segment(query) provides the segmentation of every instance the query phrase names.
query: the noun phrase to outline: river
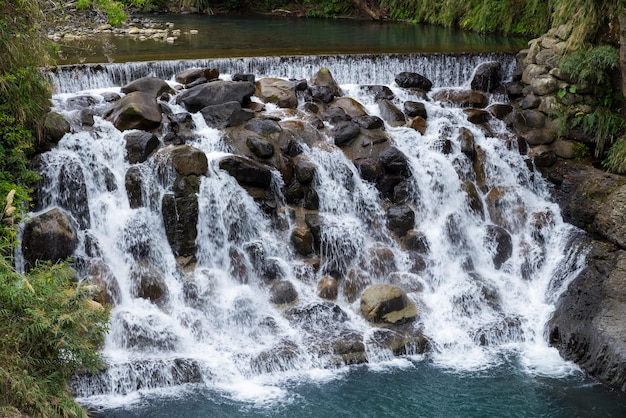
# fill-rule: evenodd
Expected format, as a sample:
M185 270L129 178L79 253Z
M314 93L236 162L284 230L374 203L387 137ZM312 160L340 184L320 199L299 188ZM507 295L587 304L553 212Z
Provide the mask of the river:
M417 71L434 81L434 89L464 87L480 62L499 60L506 78L513 72L513 52L526 44L522 41L422 26L365 22L188 16L168 19L184 30L199 29L199 35L184 35L172 44L116 40L112 64L59 69L52 77L55 86L54 109L72 119L76 100L93 103L95 126L65 135L57 148L44 156L44 177L49 183L45 206L75 207L60 173L67 172L84 185L90 219L82 228L78 257L103 259L119 283L121 296L112 313L111 331L103 351L109 369L98 376L80 376L71 383L80 401L98 417L582 417L626 417L626 403L623 396L591 381L572 363L564 361L546 342L545 323L559 294L580 267L578 253L567 246L576 229L564 223L542 177L528 170L522 155L502 139L509 133L495 120L486 131L468 123L462 111L425 99L430 126L421 138L408 128L385 126L392 143L406 156L411 177L406 183L406 200L415 212L415 224L429 244L420 273L413 273L408 253L390 235L383 220L389 204L336 147L303 145L302 155L317 166L313 185L326 223L322 228L326 244L320 269L364 270L374 283L391 280L376 270L369 257L382 246L395 260L392 274L421 308L418 326L430 340L431 350L423 355L410 351L399 357L375 344L374 329L359 316L359 304L340 295L329 312L316 293L317 277L289 247L289 218L282 230L218 164L229 150L219 130L207 127L198 113L192 116L196 127L189 143L206 154L210 169L198 188L197 260L195 271L182 274L165 239L160 200L172 190L156 172L155 159L136 165L144 175L143 193L152 203L140 208L130 208L124 179L131 167L124 155L125 135L99 116L106 105L102 93L118 93L120 86L141 76L154 75L170 80L181 69L196 66L217 67L225 79L238 72L307 80L320 67L328 67L346 94L360 102L371 115L381 115L375 100L362 85L385 84L399 101L414 100L411 92L399 88L393 80L398 71ZM493 228L488 212L477 213L468 207L462 184L474 174L454 132L468 129L486 156L487 188L502 187L518 207L517 214L546 214L551 221L541 228L541 243L527 218L511 221L512 256L501 266L495 264L485 239ZM299 295L295 308L317 312L313 321L299 321L267 301L267 286L253 276L245 284L233 278L231 250L241 253L251 270L258 254L280 266L284 279L295 284ZM131 272L148 264L162 272L169 298L160 305L134 295ZM323 344L347 335L363 343L368 364L339 364ZM274 187L276 206L285 205L279 181ZM137 260L132 250L145 244L148 258ZM167 105L175 113L186 111L173 99ZM442 152L441 138L449 135L449 151ZM273 120L297 117L275 113ZM501 95L493 95L492 104L505 100ZM193 282L193 297L184 289ZM79 60L101 62L96 56Z

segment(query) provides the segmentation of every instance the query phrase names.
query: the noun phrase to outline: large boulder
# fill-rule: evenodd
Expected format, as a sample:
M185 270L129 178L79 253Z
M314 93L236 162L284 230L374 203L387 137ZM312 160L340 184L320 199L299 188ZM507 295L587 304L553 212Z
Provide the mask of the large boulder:
M482 92L475 90L454 89L441 89L433 94L433 100L434 100L451 105L461 107L466 107L483 108L487 106L489 102L488 97Z
M592 241L586 260L586 266L572 282L558 300L555 311L548 324L550 341L566 359L574 361L586 372L603 383L622 391L626 390L626 251L617 249L613 244Z
M593 223L595 231L608 240L616 244L621 248L626 249L626 185L618 188L607 197L602 204L602 208L597 214Z
M134 129L150 131L160 126L162 118L160 106L151 94L136 91L128 94L114 104L112 108L104 114L105 119L111 121L119 131Z
M73 254L78 244L78 237L75 229L69 216L59 209L54 208L32 218L25 224L22 239L22 250L27 270L35 266L37 260L50 261L54 263L67 258Z
M65 134L70 132L71 128L70 123L60 114L56 112L49 112L45 115L44 122L44 130L46 137L46 139L50 141L55 144L59 142L60 140Z
M361 297L360 310L364 318L370 322L377 324L400 324L412 321L418 316L418 310L414 302L410 300L404 290L396 286L388 284L374 284L366 289Z
M177 256L194 256L196 252L197 224L198 218L198 210L197 189L195 193L189 193L178 197L175 193L166 193L162 199L162 213L166 236L174 254Z
M338 84L333 77L330 71L326 68L321 68L309 81L309 85L312 87L324 87L328 89L332 96L337 97L342 96L342 92Z
M402 72L395 76L395 80L396 84L400 87L407 88L417 88L426 91L430 91L433 83L427 78L418 73L410 72Z
M258 188L268 189L271 183L272 175L270 168L268 166L247 158L239 156L228 156L220 160L219 167L227 172L237 180L240 185L244 186L260 187Z
M207 80L211 80L219 78L219 70L212 68L190 68L180 72L175 75L175 80L179 83L186 85L198 79L203 78Z
M613 194L617 194L613 197L618 197L623 193L616 193L626 184L626 178L593 167L580 162L570 160L568 161L559 161L552 167L545 172L548 178L554 185L554 196L561 209L564 220L584 230L597 233L614 242L620 242L613 232L603 232L605 226L609 226L611 222L610 218L614 216L615 211L624 211L617 206L613 207L605 204ZM617 228L621 225L611 225L610 228ZM620 199L610 199L616 202ZM599 215L599 222L595 221Z
M239 125L253 118L254 116L254 112L247 109L243 109L240 103L236 101L226 103L208 106L201 109L200 112L208 126L218 129L223 129L227 127Z
M485 92L494 92L500 85L500 81L499 72L502 65L498 62L487 62L481 64L476 68L472 79L470 85L473 90L479 90Z
M262 78L256 82L256 89L254 95L266 103L273 103L283 108L296 108L298 104L298 100L296 94L296 82L282 79L280 78Z
M168 83L161 79L156 77L144 77L137 80L132 81L121 88L121 92L126 94L134 92L140 92L145 93L155 98L159 97L164 93L174 93L173 89L169 85Z
M202 84L181 92L176 98L176 102L183 105L189 112L197 112L206 107L225 103L235 101L242 105L247 105L255 91L255 85L250 82L238 82L218 80L213 82Z
M160 144L158 138L154 134L142 131L136 131L125 134L124 138L126 142L127 158L130 164L140 163L146 161L149 156Z
M206 174L208 167L208 161L205 153L197 148L187 145L181 145L177 146L165 148L157 152L157 158L165 164L174 169L179 175L184 176L195 175L197 176Z

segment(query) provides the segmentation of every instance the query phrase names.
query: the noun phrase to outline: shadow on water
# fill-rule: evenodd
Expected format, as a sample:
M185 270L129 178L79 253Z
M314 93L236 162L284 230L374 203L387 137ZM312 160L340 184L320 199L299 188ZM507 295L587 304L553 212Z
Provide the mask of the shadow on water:
M160 27L170 21L182 34L172 43L148 39L143 41L111 34L102 34L93 39L61 43L62 57L58 59L58 64L151 61L155 60L233 57L342 54L364 54L442 52L459 53L516 52L526 47L527 39L494 35L485 35L429 25L364 21L249 17L202 16L195 15L162 16L156 15L151 20ZM198 30L197 34L190 34L190 30Z

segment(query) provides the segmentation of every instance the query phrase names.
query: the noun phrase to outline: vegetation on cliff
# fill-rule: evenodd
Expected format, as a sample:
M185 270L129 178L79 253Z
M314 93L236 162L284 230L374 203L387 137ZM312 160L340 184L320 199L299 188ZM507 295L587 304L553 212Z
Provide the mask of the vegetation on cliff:
M108 310L94 309L85 296L77 292L73 272L65 264L41 265L27 276L16 273L12 255L17 244L15 224L28 205L30 188L38 175L29 168L29 161L38 140L43 134L43 118L49 107L50 87L40 73L40 67L46 63L48 47L38 28L43 18L40 0L0 0L0 303L0 417L15 413L15 409L39 417L66 416L85 416L84 410L73 400L68 390L68 378L79 370L93 370L101 365L98 349L103 340L108 320Z

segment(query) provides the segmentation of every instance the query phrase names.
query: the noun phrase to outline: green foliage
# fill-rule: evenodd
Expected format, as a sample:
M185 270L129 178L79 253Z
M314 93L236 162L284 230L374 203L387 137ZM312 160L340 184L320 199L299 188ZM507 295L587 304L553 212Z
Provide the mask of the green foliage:
M593 48L580 49L568 54L564 56L559 65L560 70L571 77L577 83L587 82L599 86L603 87L607 85L610 89L610 80L609 76L610 72L619 68L619 55L615 47L606 45Z
M303 0L308 9L306 15L309 17L334 18L348 15L352 9L352 3L347 0Z
M571 78L575 84L587 84L594 87L597 100L592 113L583 115L576 115L573 120L574 125L581 124L586 134L593 135L596 147L595 152L595 157L602 157L607 149L611 147L616 140L626 129L626 123L620 113L620 108L624 100L619 93L614 90L611 81L611 73L619 69L619 56L615 47L605 45L592 48L583 48L567 54L563 57L559 65L560 70ZM571 94L576 92L576 86L572 85L570 89ZM556 94L561 95L561 90ZM563 95L567 94L564 90Z
M443 25L447 27L459 27L480 32L502 32L520 34L533 34L545 32L549 27L549 20L544 17L549 14L550 8L549 2L537 0L396 0L382 0L381 4L388 7L390 16L395 19L405 20Z
M72 398L67 389L67 382L71 375L83 370L94 372L103 366L98 351L107 330L108 309L93 309L85 296L76 290L72 270L63 264L40 266L27 277L16 273L7 259L1 258L0 263L0 360L0 404L13 406L24 412L40 417L66 416L83 417L86 413ZM3 237L1 246L12 246L12 242Z
M626 136L620 136L609 150L607 157L603 162L604 167L613 172L622 174L626 173Z

